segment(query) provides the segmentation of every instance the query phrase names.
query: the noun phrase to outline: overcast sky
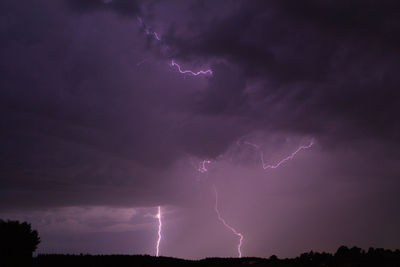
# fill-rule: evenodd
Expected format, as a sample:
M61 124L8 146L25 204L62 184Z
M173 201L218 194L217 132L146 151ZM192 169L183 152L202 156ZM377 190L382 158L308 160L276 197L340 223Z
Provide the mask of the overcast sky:
M188 258L237 256L238 237L221 223L215 211L214 185L218 192L218 208L224 220L244 236L242 248L242 256L292 257L309 250L333 252L341 246L400 248L400 152L400 92L400 22L398 17L399 3L393 0L373 1L226 1L44 0L0 0L0 218L26 220L38 231L42 241L38 253L72 253L155 254L158 222L156 218L157 206L161 206L163 226L160 255ZM291 160L283 162L278 168L263 169L261 155L266 165L275 165L301 147L312 143L310 148L300 150ZM184 70L213 72L196 75L181 73L173 61ZM202 160L209 160L205 172L199 172Z

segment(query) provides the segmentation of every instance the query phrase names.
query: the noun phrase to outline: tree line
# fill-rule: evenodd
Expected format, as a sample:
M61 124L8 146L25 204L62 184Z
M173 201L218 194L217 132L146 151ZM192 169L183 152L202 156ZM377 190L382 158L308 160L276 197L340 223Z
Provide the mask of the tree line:
M335 253L317 252L310 251L302 254L295 258L287 259L280 259L274 255L268 258L208 258L196 261L192 260L185 260L168 257L155 257L147 255L84 255L40 254L36 257L32 257L33 253L41 242L37 231L32 229L30 224L26 222L12 221L5 221L0 219L0 267L12 267L39 266L43 267L52 266L64 267L77 266L91 266L95 267L110 266L194 266L202 267L211 266L230 266L230 267L247 265L258 266L283 267L342 267L375 266L396 267L400 267L400 249L393 250L378 248L370 248L366 251L357 247L353 247L349 248L345 246L339 247Z

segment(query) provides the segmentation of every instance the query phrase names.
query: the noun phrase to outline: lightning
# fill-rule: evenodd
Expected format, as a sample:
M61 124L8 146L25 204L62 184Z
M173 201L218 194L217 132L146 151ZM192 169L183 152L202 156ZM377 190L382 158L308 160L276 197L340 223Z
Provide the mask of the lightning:
M253 144L249 142L245 141L242 143L252 147L256 150L260 152L260 158L263 170L274 169L279 167L286 162L294 158L296 154L303 150L309 149L313 146L314 142L312 139L308 145L302 145L298 147L295 151L275 164L267 164L264 160L264 155L259 145ZM214 209L217 215L218 219L222 224L239 238L239 242L237 246L237 250L239 258L243 257L242 256L241 248L244 237L242 233L239 232L229 224L225 220L222 216L218 208L218 193L214 184L213 189L215 196L215 204ZM172 58L169 64L171 68L176 68L179 73L185 75L187 74L195 76L204 75L213 75L213 71L210 69L195 71L189 69L185 69L180 65ZM150 28L143 22L142 18L138 17L138 21L140 25L144 30L145 34L156 40L163 43L161 35L154 31ZM158 237L156 245L156 256L159 257L159 249L162 236L161 230L162 230L161 210L161 206L158 206L158 214L155 216L158 220ZM206 165L212 162L209 160L203 160L199 165L197 169L200 173L209 173ZM136 65L139 66L146 60L143 60ZM162 45L166 46L165 44Z
M206 70L202 70L195 72L191 70L183 70L179 64L177 64L172 58L170 65L172 67L176 67L181 74L190 74L194 76L202 75L212 75L213 73L211 69ZM138 22L142 29L144 30L145 34L162 43L161 35L154 31L146 25L141 17L137 17ZM161 206L158 206L158 212L155 217L158 219L158 238L156 244L156 255L158 258L160 249L160 244L162 237L162 223ZM204 160L197 170L202 173L207 172L206 164L210 164L212 162L208 160ZM136 64L138 67L148 59L144 59Z
M232 226L227 223L223 217L222 217L218 207L218 193L217 189L215 185L213 185L213 190L215 197L215 202L214 209L217 215L218 220L228 229L232 232L237 236L239 237L239 242L237 248L239 258L243 257L242 256L241 248L243 239L244 238L243 234L240 233L235 230ZM203 174L208 172L208 170L206 166L206 164L210 164L212 162L209 160L204 160L199 163L199 167L197 170Z
M261 159L262 167L264 170L271 169L275 169L287 161L288 161L294 158L296 154L303 150L311 148L313 146L314 142L312 139L309 144L300 146L293 152L288 156L284 158L274 165L266 164L264 161L264 157L262 151L260 154Z
M182 70L181 66L178 64L172 59L171 62L171 67L176 67L181 74L190 74L194 76L197 76L202 74L205 75L212 75L213 73L211 69L203 70L201 70L196 72L189 70Z
M202 160L204 161L200 162L199 166L198 171L202 173L205 173L209 170L206 168L206 164L210 164L212 162L209 160Z
M247 141L243 141L242 143L248 145L252 147L260 152L260 155L261 165L264 170L271 169L275 169L279 167L284 163L294 158L298 152L299 153L301 150L305 150L310 148L314 145L314 141L315 140L311 139L309 144L307 145L303 145L299 146L296 150L286 157L282 159L274 165L268 164L265 161L263 152L259 149L262 148L258 145ZM239 143L238 143L239 145L241 144Z
M314 145L314 141L315 140L311 139L309 144L299 146L296 150L286 157L282 159L277 163L273 165L265 163L264 158L263 152L261 150L261 146L247 141L243 141L242 143L250 146L256 150L260 152L260 157L263 170L271 169L275 169L279 167L286 162L294 158L299 151L305 150L310 148ZM218 193L217 189L215 185L213 185L213 189L215 197L215 204L214 209L217 215L218 220L228 229L238 237L239 241L237 247L238 257L241 258L242 256L241 248L243 243L244 236L229 224L226 221L222 216L219 210L218 205ZM212 162L209 160L204 160L199 163L198 171L202 173L208 173L207 164L209 164ZM238 140L237 144L240 145L240 143Z
M158 219L158 238L156 244L156 255L158 258L159 254L159 249L162 236L161 233L162 228L161 211L161 206L158 206L158 212L155 217L156 218Z
M241 258L242 256L241 248L243 239L244 237L241 233L237 232L232 226L227 223L223 217L222 217L218 208L218 193L215 185L213 185L213 189L215 196L215 204L214 209L220 222L227 228L237 236L239 237L239 242L237 248L238 253L238 257Z
M138 22L141 27L143 27L144 30L147 35L152 35L156 40L161 41L161 38L159 34L158 33L153 31L148 27L146 25L143 21L144 20L140 17L137 17Z
M213 73L211 69L197 71L197 72L190 70L186 70L182 69L182 67L172 59L170 65L172 67L176 67L180 74L189 74L194 76L205 75L212 75ZM137 17L138 22L139 24L143 29L146 34L147 35L152 37L156 40L158 41L162 41L161 35L154 31L146 25L141 17ZM138 66L140 65L139 63Z
M151 35L153 35L155 39L158 39L156 40L161 41L161 38L158 33L154 32L155 31L146 30L146 34Z

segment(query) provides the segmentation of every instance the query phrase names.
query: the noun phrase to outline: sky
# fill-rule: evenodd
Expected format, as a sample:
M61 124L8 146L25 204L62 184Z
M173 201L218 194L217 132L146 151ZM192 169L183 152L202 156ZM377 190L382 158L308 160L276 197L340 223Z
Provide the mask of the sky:
M228 224L243 235L242 256L263 256L294 257L309 250L333 252L340 246L400 248L400 214L397 207L400 202L400 92L400 26L398 1L336 1L326 0L214 1L56 0L0 0L0 218L27 221L38 231L42 241L36 253L155 254L158 228L157 207L162 207L162 235L159 255L195 259L210 257L237 257L238 237L220 221L215 211L216 197L213 187L217 189L219 214ZM263 168L263 163L274 166L299 148L311 145L277 168ZM209 72L192 75L184 70Z

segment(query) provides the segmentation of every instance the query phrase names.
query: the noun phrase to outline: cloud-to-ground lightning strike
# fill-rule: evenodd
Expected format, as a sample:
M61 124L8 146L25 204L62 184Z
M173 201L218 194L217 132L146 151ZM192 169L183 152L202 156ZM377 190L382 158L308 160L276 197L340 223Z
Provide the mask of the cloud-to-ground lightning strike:
M214 209L217 214L219 221L221 221L225 227L229 229L231 231L237 236L239 237L239 243L237 247L238 255L240 259L242 256L241 249L243 238L244 238L242 234L236 231L232 226L227 223L221 215L218 208L218 193L216 188L214 184L213 189L215 196L215 204Z
M156 244L156 255L158 258L159 254L159 249L162 236L161 233L162 228L161 213L161 206L158 206L158 212L156 216L155 216L158 220L158 238Z
M196 76L201 75L199 74L211 75L213 74L212 70L201 70L197 72L194 72L190 70L182 70L181 66L179 65L172 59L171 62L170 66L173 67L177 67L178 71L182 74L190 74ZM153 37L156 40L162 42L161 35L156 32L152 30L146 25L141 17L137 17L138 22L141 27L143 28L146 35ZM162 207L158 206L158 215L157 213L156 217L158 220L158 237L156 245L156 256L159 256L159 249L162 236L161 231L162 227L161 214L161 208ZM203 173L207 172L207 170L205 164L209 164L212 161L204 160L202 164L198 169L199 172ZM144 63L147 59L145 59L136 64L139 66Z
M259 145L251 143L252 142L245 141L242 143L250 146L256 150L260 152L261 161L262 163L262 167L264 170L277 168L287 161L293 159L297 153L301 151L312 147L314 143L312 139L308 145L303 145L299 147L292 153L288 156L282 159L274 165L267 164L265 163L262 151L260 151L261 147ZM239 237L239 242L237 248L239 258L242 257L241 248L244 237L243 234L237 231L232 226L228 224L222 216L218 208L218 193L215 185L213 185L213 189L215 196L215 204L214 209L217 215L219 221L227 228L237 236ZM212 162L209 160L204 160L199 163L198 171L202 173L207 173L208 171L206 164L210 164ZM241 144L238 142L239 146Z
M211 69L206 70L202 70L195 72L194 72L190 70L182 70L181 66L178 64L173 60L171 60L171 66L173 67L175 66L181 74L190 74L196 76L203 74L204 75L212 75L213 73Z
M296 154L302 150L310 148L314 144L312 139L310 144L305 146L301 146L295 151L291 154L274 165L268 164L265 163L263 153L258 145L245 141L243 143L248 145L259 151L260 151L260 155L262 166L264 170L277 168L285 162L294 158ZM215 195L215 206L214 208L219 220L227 228L237 236L239 237L239 243L237 248L239 257L242 257L241 249L243 238L244 238L242 234L238 232L231 226L227 223L221 215L218 208L218 193L215 184L213 187ZM185 70L177 63L172 58L170 65L172 67L176 67L180 74L189 74L194 76L205 75L213 75L213 71L210 69L197 71L197 72L190 70ZM142 19L138 17L139 24L143 27L146 34L152 37L158 41L161 41L161 36L157 32L153 31L145 25ZM161 208L162 207L158 206L158 212L157 216L159 223L158 234L158 238L156 246L156 256L159 256L159 247L161 239L161 229L162 225L161 218ZM209 160L203 160L200 164L197 170L202 173L207 173L208 169L206 168L206 164L210 164L212 162ZM138 63L138 67L139 66L142 62Z
M217 215L218 220L222 222L222 224L237 236L239 237L238 252L238 256L241 258L242 255L241 250L242 243L244 236L240 233L236 231L233 227L229 225L221 215L219 210L218 207L218 193L215 185L213 185L213 189L215 197L215 204L214 209ZM212 162L209 160L203 160L199 165L198 171L202 173L207 173L208 169L206 168L206 164L210 164Z

